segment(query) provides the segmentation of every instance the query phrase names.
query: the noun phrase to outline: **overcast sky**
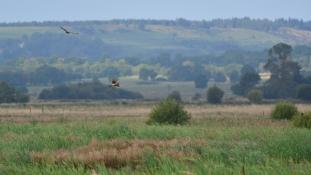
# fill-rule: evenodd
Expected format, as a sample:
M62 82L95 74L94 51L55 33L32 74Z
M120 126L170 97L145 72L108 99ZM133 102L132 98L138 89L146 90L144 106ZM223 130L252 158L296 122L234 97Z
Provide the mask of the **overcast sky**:
M265 18L273 19L282 17L285 18L295 18L307 20L311 20L311 0L0 0L0 22L32 21L61 20L98 20L121 19L171 19L182 18L199 20L203 19L226 18L238 17Z

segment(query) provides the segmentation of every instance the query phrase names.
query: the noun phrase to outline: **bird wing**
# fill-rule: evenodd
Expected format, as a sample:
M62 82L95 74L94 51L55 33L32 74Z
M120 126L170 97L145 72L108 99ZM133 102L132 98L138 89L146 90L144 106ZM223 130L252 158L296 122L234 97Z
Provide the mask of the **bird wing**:
M70 33L68 30L61 26L60 27L61 29L67 33Z

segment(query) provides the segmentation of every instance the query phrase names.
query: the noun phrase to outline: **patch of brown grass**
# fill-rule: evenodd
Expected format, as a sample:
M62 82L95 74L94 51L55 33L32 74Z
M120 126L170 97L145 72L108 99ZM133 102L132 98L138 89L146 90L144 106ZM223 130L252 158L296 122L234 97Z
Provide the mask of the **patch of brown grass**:
M163 140L114 140L102 142L97 140L92 140L88 145L72 150L63 150L63 149L52 152L31 152L30 155L32 162L36 163L63 164L70 164L75 166L82 165L88 168L93 168L97 165L104 165L109 168L120 168L126 166L136 167L138 165L142 163L142 159L146 151L151 152L158 156L168 156L180 160L184 158L190 157L194 157L199 155L199 153L195 151L194 147L202 147L207 145L201 140L192 140L187 138L185 139Z

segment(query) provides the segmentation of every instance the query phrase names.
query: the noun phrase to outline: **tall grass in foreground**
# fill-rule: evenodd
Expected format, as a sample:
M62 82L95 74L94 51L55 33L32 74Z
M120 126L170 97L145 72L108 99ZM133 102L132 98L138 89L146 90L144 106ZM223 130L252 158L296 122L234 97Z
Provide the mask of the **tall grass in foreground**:
M311 174L311 134L309 129L292 128L291 124L283 124L289 121L271 121L265 118L261 119L240 120L239 118L205 119L195 119L187 126L149 126L145 124L145 120L132 120L124 118L116 120L111 119L95 121L74 121L43 123L29 123L19 124L11 122L0 123L0 174L49 174L53 175L60 174L141 174L241 174L245 171L245 174ZM109 166L105 163L107 158L108 153L110 157ZM118 153L118 149L125 151ZM117 167L118 161L122 165Z

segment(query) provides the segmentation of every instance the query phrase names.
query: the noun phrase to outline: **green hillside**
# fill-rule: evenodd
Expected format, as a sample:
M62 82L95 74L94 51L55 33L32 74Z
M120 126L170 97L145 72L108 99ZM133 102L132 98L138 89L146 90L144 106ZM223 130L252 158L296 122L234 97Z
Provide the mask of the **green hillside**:
M59 26L63 26L81 34L73 37L80 39L87 39L100 40L105 44L104 55L114 57L123 56L152 55L164 52L187 55L197 55L221 53L227 50L237 49L250 50L260 50L268 48L277 43L284 42L293 45L309 45L311 42L311 33L308 29L287 25L279 25L279 27L267 30L256 27L240 25L241 26L233 26L227 25L223 26L215 24L210 24L207 28L198 24L198 22L188 21L190 24L185 24L179 21L172 21L177 24L169 24L159 21L126 21L111 22L55 22L44 24L30 23L14 25L9 24L0 26L0 40L11 39L18 39L27 36L29 37L36 33L40 33L47 35L52 33L60 35L60 37L68 37L60 30Z

